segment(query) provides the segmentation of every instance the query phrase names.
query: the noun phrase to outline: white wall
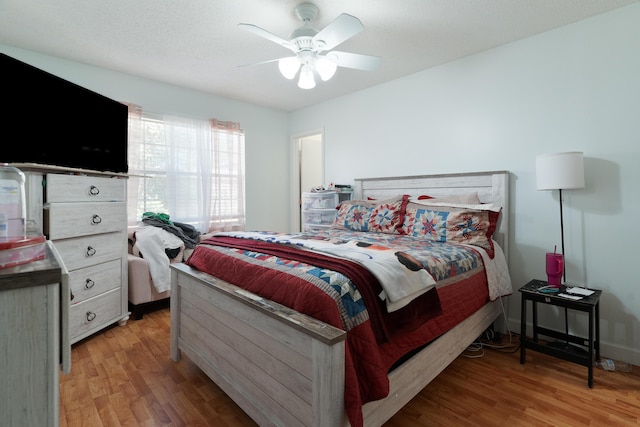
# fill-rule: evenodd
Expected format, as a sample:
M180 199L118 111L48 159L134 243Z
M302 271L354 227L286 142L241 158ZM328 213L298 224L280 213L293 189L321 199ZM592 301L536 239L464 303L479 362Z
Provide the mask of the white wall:
M564 192L567 281L605 290L601 302L602 354L640 365L640 280L635 270L640 239L640 140L640 3L438 67L290 114L291 134L322 127L325 131L326 179L347 184L355 178L472 171L511 170L511 218L510 265L515 293L508 300L507 313L511 330L520 331L520 296L517 289L532 278L545 278L544 254L560 243L558 192L535 190L535 155L565 151L584 151L585 159L586 189ZM564 311L549 309L540 311L542 324L564 330ZM586 317L569 312L570 331L586 333Z
M286 113L157 82L87 65L0 45L1 52L118 101L138 104L148 111L201 119L214 118L239 122L245 131L247 228L254 229L287 230L289 226L289 187L290 179L288 117Z

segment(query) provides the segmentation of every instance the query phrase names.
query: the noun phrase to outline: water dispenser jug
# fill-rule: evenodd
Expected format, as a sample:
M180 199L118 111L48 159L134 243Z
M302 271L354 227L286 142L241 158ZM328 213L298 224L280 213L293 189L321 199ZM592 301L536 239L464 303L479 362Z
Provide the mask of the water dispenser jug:
M7 238L10 240L24 238L26 235L26 211L25 188L25 176L23 172L16 168L5 163L0 163L0 238Z

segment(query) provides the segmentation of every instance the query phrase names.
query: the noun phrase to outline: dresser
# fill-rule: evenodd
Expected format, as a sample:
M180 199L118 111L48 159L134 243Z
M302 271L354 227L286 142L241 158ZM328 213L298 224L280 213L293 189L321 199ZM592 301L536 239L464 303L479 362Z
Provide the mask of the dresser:
M0 346L0 425L9 427L36 426L59 426L59 370L68 374L70 367L70 343L64 340L62 331L66 328L67 312L64 308L68 291L65 271L59 260L51 243L46 242L46 256L42 259L0 270Z
M128 310L127 216L126 179L125 175L83 171L79 173L61 168L36 168L18 166L26 175L27 219L35 222L41 227L48 239L52 242L69 274L69 325L67 333L72 344L97 332L117 322L121 325L126 324L130 314Z

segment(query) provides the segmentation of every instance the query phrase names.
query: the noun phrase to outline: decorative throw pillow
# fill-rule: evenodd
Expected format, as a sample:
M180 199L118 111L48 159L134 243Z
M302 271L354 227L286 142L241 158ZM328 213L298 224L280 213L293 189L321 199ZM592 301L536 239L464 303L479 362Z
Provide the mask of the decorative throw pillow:
M451 212L447 222L447 241L473 245L481 247L486 250L491 259L494 257L494 248L492 238L496 228L499 212L495 212L487 210L465 210Z
M490 257L493 258L494 252L492 237L495 231L501 208L488 204L471 205L450 203L428 204L411 202L406 205L404 219L404 223L396 230L400 234L415 236L422 236L432 241L464 243L481 247L486 250Z
M424 236L429 240L446 242L446 223L448 212L441 212L432 210L425 207L418 207L411 203L409 203L406 208L403 224L397 230L399 234L418 236Z
M403 218L402 211L408 200L407 194L389 199L380 201L351 200L342 202L338 207L338 213L334 222L332 228L385 233L394 233Z

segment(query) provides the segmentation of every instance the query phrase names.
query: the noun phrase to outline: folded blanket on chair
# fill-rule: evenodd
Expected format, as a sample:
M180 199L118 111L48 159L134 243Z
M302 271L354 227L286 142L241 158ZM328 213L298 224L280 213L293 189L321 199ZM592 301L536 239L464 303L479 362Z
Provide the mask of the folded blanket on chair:
M170 261L168 256L166 250L180 249L184 244L182 240L176 236L158 227L152 226L141 226L135 231L136 244L142 256L147 262L149 266L149 271L156 291L160 293L171 289Z
M155 217L148 216L142 218L142 223L164 229L168 232L178 237L183 241L186 248L193 249L199 240L200 232L191 225L189 224L177 222L168 222L166 220Z

